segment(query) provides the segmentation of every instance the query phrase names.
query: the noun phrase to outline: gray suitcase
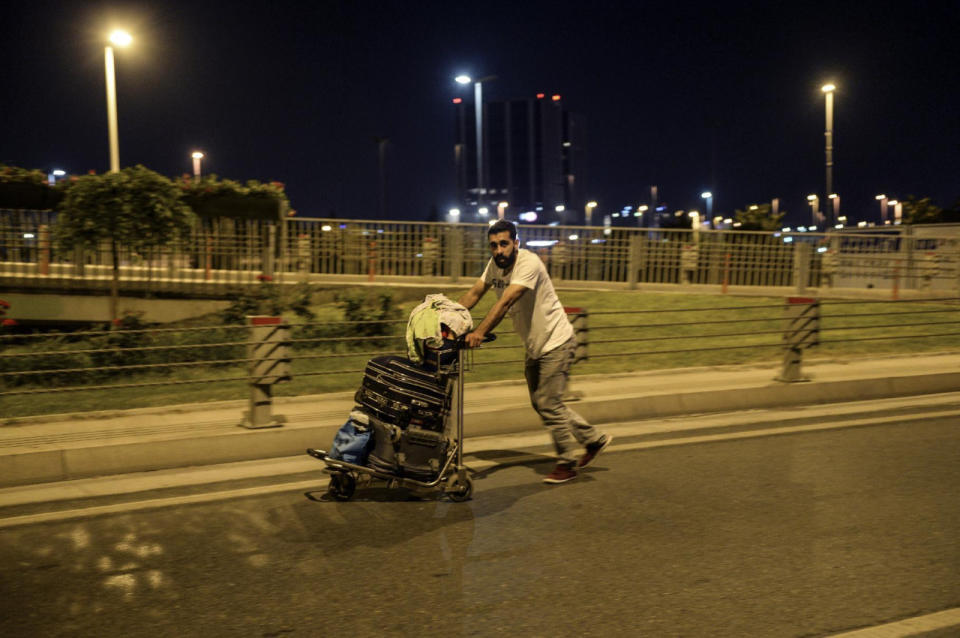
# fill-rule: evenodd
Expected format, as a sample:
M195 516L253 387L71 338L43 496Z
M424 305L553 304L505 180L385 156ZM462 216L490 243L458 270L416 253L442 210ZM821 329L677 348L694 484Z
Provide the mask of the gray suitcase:
M400 433L399 442L396 453L396 460L403 476L422 481L431 481L437 477L446 460L449 442L442 432L438 432L414 426L409 426Z

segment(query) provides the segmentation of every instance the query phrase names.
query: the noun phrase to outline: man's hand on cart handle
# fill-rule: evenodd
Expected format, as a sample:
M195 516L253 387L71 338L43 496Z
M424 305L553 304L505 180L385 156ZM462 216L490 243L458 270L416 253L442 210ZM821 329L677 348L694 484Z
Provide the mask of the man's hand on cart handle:
M497 338L496 334L492 332L484 333L474 330L475 331L465 334L459 338L467 348L474 348L483 343L488 343L493 341Z
M486 335L483 333L475 330L465 335L465 341L468 348L476 348L486 340Z

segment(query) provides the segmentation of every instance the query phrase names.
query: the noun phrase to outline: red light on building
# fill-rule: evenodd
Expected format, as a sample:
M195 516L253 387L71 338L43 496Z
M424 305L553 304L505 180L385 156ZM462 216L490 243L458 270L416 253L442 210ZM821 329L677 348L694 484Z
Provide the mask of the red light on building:
M559 101L561 100L561 96L558 94L556 94L552 96L552 100L555 101Z
M458 98L453 98L452 102L455 104L459 104L462 103L462 98Z
M536 96L537 99L543 99L545 96L545 94L543 93L537 93Z

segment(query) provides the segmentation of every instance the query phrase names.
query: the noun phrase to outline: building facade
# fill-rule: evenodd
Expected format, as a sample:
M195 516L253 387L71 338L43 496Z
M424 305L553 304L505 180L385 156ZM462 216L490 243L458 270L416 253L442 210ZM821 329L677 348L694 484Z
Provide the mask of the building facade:
M476 120L473 102L455 100L455 137L454 160L458 198L463 221L479 221L496 217L499 206L510 219L537 222L581 223L584 203L583 134L579 118L565 109L560 95L537 94L534 98L484 102L481 129L483 141L482 172L477 171Z

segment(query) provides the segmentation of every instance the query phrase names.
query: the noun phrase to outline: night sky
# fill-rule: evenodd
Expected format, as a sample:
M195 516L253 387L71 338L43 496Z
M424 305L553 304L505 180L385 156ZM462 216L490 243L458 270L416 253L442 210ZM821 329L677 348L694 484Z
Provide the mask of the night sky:
M701 206L700 191L714 192L714 214L779 197L793 224L809 218L805 195L824 192L824 99L819 87L829 79L836 83L834 190L841 194L842 212L859 219L880 216L875 194L931 196L941 207L955 206L960 193L960 2L706 3L662 2L421 2L318 0L314 2L48 2L35 0L9 4L0 18L3 99L0 105L0 162L29 168L106 171L109 166L103 62L104 35L116 24L132 32L135 44L117 52L121 166L141 164L169 176L191 172L190 150L205 150L204 172L239 180L283 181L298 215L366 219L379 218L376 136L388 136L388 219L426 219L434 206L443 211L454 204L452 97L471 95L452 80L457 73L499 76L483 90L485 99L527 98L538 92L561 93L566 107L582 116L587 132L588 193L603 214L647 201L652 183L672 209Z

